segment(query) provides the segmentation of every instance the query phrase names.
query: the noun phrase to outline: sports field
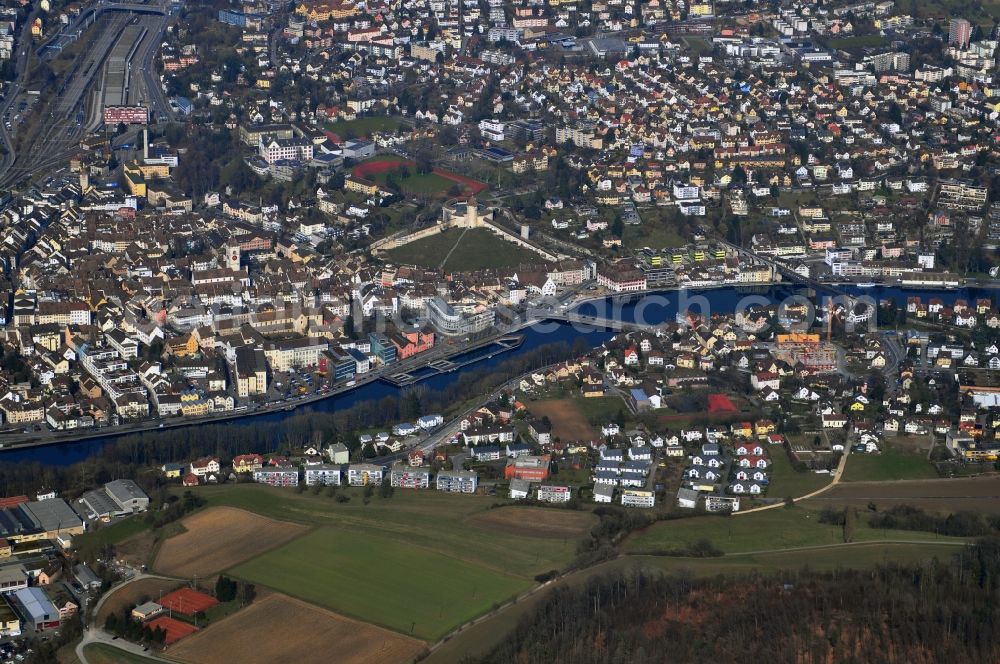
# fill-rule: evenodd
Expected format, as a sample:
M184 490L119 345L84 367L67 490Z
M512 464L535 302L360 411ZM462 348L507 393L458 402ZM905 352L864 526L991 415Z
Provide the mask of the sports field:
M422 547L423 538L401 541L368 534L360 530L321 528L233 569L235 575L344 614L426 640L436 640L458 625L488 611L491 607L529 588L534 582L520 574L524 572L501 558L493 569L460 558L462 549L455 549L454 558Z
M242 510L226 508L208 508L185 518L180 522L186 531L164 541L157 555L155 566L156 570L165 574L187 577L205 577L219 572L302 534L306 530L301 525L267 518Z
M217 605L218 601L214 597L186 587L176 590L162 597L158 603L166 609L178 613L191 616L199 612L205 611Z
M465 193L477 194L487 188L486 183L436 167L427 173L416 173L416 162L392 155L376 157L354 167L351 172L355 177L373 180L385 186L389 175L393 174L396 182L400 189L407 193L418 194L438 194L449 191L453 187L457 186ZM401 173L403 166L407 168L408 176L404 178Z
M198 631L198 628L193 625L162 614L145 624L154 631L158 628L162 629L166 634L165 644L169 646Z
M163 595L179 587L180 582L174 580L154 578L145 578L137 580L112 588L104 600L96 619L98 625L103 626L108 616L113 613L120 616L124 609L129 608L148 600L156 601Z
M513 244L483 228L462 229L454 228L409 243L386 252L387 259L397 263L435 269L442 267L449 271L468 271L490 268L513 267L521 265L543 265L547 262L538 254Z
M371 625L352 620L287 596L274 593L257 600L252 605L184 640L170 651L171 657L190 664L215 664L219 662L238 662L242 664L270 664L274 662L297 662L301 664L317 661L334 661L346 664L375 664L410 661L423 647L423 642ZM247 638L248 634L258 633L262 625L267 625L268 633L281 638Z

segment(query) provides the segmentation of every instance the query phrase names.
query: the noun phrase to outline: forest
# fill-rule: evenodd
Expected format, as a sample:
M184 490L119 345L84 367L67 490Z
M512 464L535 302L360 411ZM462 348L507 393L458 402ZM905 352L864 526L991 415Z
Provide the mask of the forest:
M594 578L579 588L558 587L535 612L525 616L515 631L480 663L556 664L686 662L842 662L931 664L938 661L958 664L1000 661L1000 604L996 600L1000 584L1000 539L989 538L965 548L953 558L931 561L921 566L883 565L872 570L798 571L775 576L735 575L696 579L680 574L669 575L635 571Z
M359 449L357 431L386 426L430 413L448 414L465 405L469 395L488 394L504 383L529 371L581 354L586 350L560 342L541 346L508 359L493 367L465 370L443 390L430 390L418 385L407 389L400 395L362 402L345 409L326 412L306 408L276 423L256 419L152 431L122 436L111 441L86 461L67 466L55 466L38 463L0 463L0 495L30 494L45 486L71 497L114 479L132 478L149 492L164 481L161 474L142 471L169 462L189 461L205 455L215 455L225 460L242 453L290 453L309 444L342 441L353 451Z

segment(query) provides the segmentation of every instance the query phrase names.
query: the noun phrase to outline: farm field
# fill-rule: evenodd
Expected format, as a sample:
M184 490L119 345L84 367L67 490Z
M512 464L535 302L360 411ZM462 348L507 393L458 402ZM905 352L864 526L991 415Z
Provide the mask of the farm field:
M1000 476L970 478L950 479L908 480L893 482L861 482L841 483L822 495L805 502L804 506L820 508L830 505L845 505L864 509L872 501L880 510L894 505L905 504L936 512L955 512L963 510L975 510L1000 514Z
M624 550L629 553L655 553L677 549L701 540L707 540L726 554L769 551L815 546L843 544L843 530L840 526L819 523L817 511L798 507L780 508L739 516L701 516L657 523L627 539L624 544ZM881 540L908 541L965 541L960 538L939 537L931 533L900 530L885 531L870 529L862 516L858 521L853 538L854 542Z
M339 503L328 496L282 490L255 484L236 484L195 489L212 506L229 506L248 510L260 515L311 526L328 526L345 535L359 531L412 546L415 541L427 549L452 557L459 551L463 560L489 567L500 560L529 577L563 566L575 556L576 541L522 536L472 526L467 521L468 517L489 510L498 498L484 495L450 495L434 491L396 490L391 498L374 497L365 505L359 488L343 488L337 493L350 498L349 502Z
M419 540L399 542L357 531L347 532L341 529L322 528L232 569L234 575L353 617L427 640L436 640L458 625L488 611L493 604L501 602L529 588L533 581L514 574L515 567L501 563L502 567L492 568L422 548Z
M768 497L772 499L782 499L788 496L795 497L805 495L830 483L833 478L828 474L819 474L811 472L797 472L792 465L781 445L773 445L768 450L772 464L768 471L770 483L767 492Z
M321 661L336 661L345 664L374 664L384 662L405 662L410 660L424 647L422 642L372 625L358 622L282 594L269 594L237 613L182 641L170 651L171 657L190 664L212 664L229 661L245 664L268 664L279 661L307 663ZM248 639L246 635L257 631L266 624L270 633L282 635L274 639Z
M482 269L544 264L545 260L533 252L513 244L482 228L464 229L453 228L387 251L386 257L397 263L435 269L441 266L448 271L469 271Z
M156 557L155 568L162 573L185 577L208 576L250 559L303 533L306 529L301 525L264 517L244 510L225 508L210 508L186 517L181 522L186 531L164 541Z
M842 478L843 482L868 481L885 481L915 479L928 479L940 477L935 468L927 458L926 453L914 453L887 446L880 454L849 454Z
M131 607L148 599L157 600L161 593L166 594L181 585L178 581L166 579L144 578L121 586L112 590L102 605L96 617L96 624L103 626L108 616L115 613L120 615L123 609Z
M590 406L598 401L602 401L606 398L595 398L587 399L582 404L580 399L571 398L534 401L528 404L531 413L534 418L548 417L551 423L553 437L558 437L561 441L592 440L599 438L600 432L589 423L583 412L590 412ZM619 399L615 399L619 407L624 408L624 404Z
M83 648L83 652L89 664L151 664L157 660L130 653L107 644L97 643L92 643L87 645Z
M525 536L552 539L578 539L587 534L599 520L590 512L580 512L561 509L509 506L478 513L468 519L467 523L481 528Z

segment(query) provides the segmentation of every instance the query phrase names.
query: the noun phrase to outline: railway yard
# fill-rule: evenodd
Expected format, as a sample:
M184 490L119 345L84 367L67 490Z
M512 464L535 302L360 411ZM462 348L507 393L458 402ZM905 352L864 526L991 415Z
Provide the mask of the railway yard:
M39 57L27 52L20 84L13 85L4 108L3 123L0 132L12 151L0 165L0 186L9 187L25 183L33 177L64 164L86 134L98 130L103 122L103 110L105 106L146 105L163 117L169 113L153 64L161 39L171 16L158 5L123 5L107 4L82 21L73 31L68 27L39 49ZM78 48L80 54L69 68L53 81L36 81L39 69L60 50L70 44ZM54 88L54 93L42 95L39 88L46 84Z

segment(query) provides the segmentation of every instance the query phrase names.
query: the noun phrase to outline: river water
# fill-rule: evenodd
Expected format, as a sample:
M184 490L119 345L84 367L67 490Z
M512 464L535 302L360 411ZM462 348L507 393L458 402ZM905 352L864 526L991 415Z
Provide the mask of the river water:
M642 298L635 302L616 304L607 299L581 304L577 310L583 315L595 315L622 321L655 324L674 320L680 305L695 312L728 314L755 302L778 302L791 296L806 293L802 288L794 286L778 286L763 288L727 287L707 290L682 292L670 291ZM582 336L590 347L595 347L614 336L616 332L605 329L594 329L548 321L523 330L524 341L518 349L489 357L451 373L434 375L418 383L427 390L440 390L449 385L461 372L495 366L508 359L546 344L564 342L572 345ZM0 462L33 462L61 466L79 462L98 452L116 436L107 436L76 442L67 442L38 447L0 452ZM253 416L256 421L279 422L297 413L313 411L328 412L347 408L361 402L397 395L406 389L378 381L303 407L294 411L282 411ZM844 288L849 292L873 297L876 301L892 299L902 308L907 297L920 296L924 301L937 296L948 305L963 297L972 304L975 297L990 297L993 291L982 289L960 289L939 291L875 287L866 289Z

